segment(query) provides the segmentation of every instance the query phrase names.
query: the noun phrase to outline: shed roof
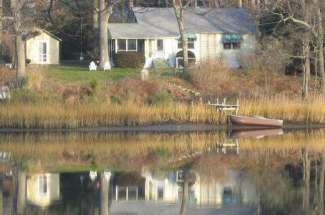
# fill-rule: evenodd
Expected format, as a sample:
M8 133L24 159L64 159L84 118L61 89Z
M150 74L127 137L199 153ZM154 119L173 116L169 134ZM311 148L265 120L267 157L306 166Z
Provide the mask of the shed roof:
M256 33L256 28L255 21L251 15L246 9L240 8L225 8L219 9L201 8L190 9L186 9L184 14L185 26L185 31L188 33L236 33L240 34L247 33ZM179 32L176 17L173 8L148 8L136 7L132 9L137 22L135 23L110 23L109 27L109 31L111 38L136 38L140 39L170 37L179 37Z
M26 33L25 38L26 36L26 40L28 40L37 36L38 36L42 33L44 33L53 38L61 42L62 40L58 37L52 33L48 31L44 30L46 29L35 28L31 31Z

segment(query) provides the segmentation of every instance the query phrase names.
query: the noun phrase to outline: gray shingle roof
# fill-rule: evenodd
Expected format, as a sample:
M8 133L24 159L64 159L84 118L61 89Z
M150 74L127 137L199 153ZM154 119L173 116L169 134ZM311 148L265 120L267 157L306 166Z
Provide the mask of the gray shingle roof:
M197 8L193 9L187 9L184 16L185 24L185 31L189 33L256 33L256 28L255 21L247 10L240 8L225 8L221 9L201 8ZM132 9L138 23L109 23L109 32L112 38L136 38L140 39L168 37L178 37L179 34L177 22L173 8L141 8L137 7Z

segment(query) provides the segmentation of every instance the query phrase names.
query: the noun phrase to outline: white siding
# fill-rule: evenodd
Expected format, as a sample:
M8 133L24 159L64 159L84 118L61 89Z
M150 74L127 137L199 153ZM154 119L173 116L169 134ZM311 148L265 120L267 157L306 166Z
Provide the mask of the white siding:
M189 49L189 51L193 52L196 58L196 63L203 63L208 61L215 60L219 58L223 60L225 64L232 68L238 68L240 65L240 56L250 53L254 50L255 46L255 36L250 34L243 35L243 40L241 44L241 48L235 50L233 49L225 50L223 46L222 34L209 34L206 33L202 34L197 34L196 36L197 38L194 45L194 49ZM171 67L176 67L176 54L182 49L178 49L178 38L161 38L163 41L164 47L163 51L157 51L157 39L149 39L145 40L145 56L147 61L151 61L157 59L163 59L167 61Z
M59 44L60 42L56 39L43 32L39 35L34 37L27 40L26 43L26 58L31 60L31 64L59 64L59 55L60 49ZM41 61L40 56L40 44L42 43L46 43L47 45L47 61L45 62Z

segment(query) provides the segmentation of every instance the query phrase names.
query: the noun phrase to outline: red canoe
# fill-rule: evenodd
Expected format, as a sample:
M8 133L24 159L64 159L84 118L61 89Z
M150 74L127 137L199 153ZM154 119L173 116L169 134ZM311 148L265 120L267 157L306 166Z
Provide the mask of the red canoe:
M232 125L245 126L251 126L269 128L279 128L283 127L283 120L271 119L266 118L262 117L252 117L240 116L230 115L229 117Z

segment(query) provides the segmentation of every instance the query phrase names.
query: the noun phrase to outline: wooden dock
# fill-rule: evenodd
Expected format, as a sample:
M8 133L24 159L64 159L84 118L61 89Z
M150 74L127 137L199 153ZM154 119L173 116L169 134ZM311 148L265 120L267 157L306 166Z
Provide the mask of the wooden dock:
M208 104L208 105L213 106L218 110L218 112L222 113L227 112L231 112L236 114L234 115L238 115L239 110L240 106L239 104L239 100L237 98L236 104L227 104L227 100L225 99L221 100L223 101L221 102L220 103L218 98L217 101L214 103L213 103L209 101Z

